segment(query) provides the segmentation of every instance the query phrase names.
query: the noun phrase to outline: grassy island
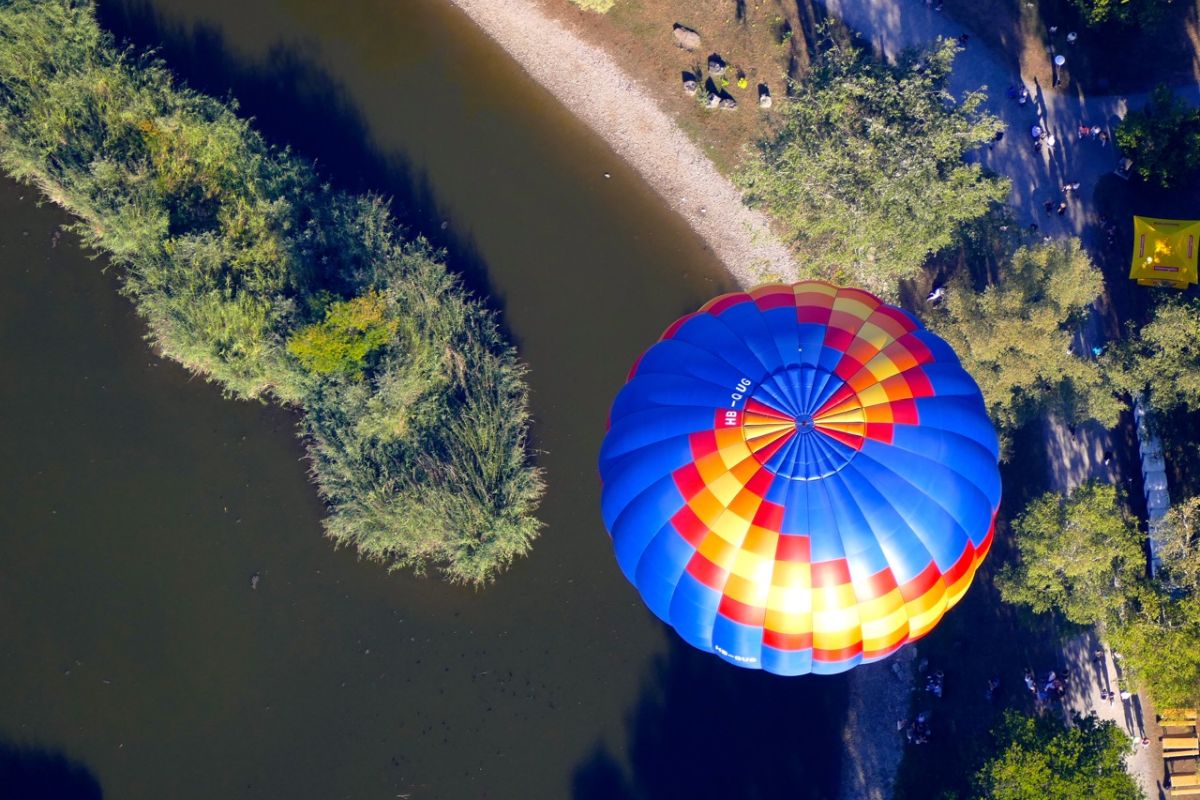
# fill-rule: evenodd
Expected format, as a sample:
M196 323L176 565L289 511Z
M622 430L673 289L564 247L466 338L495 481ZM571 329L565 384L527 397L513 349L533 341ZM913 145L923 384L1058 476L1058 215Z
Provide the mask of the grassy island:
M405 239L382 198L341 193L322 183L309 163L267 143L231 104L188 90L154 57L120 49L96 21L93 4L84 0L0 0L0 166L78 217L73 229L86 245L108 254L122 269L123 286L149 327L149 338L161 352L218 384L232 397L270 399L299 409L315 481L329 508L328 536L394 568L437 569L451 581L483 585L529 547L541 527L533 515L544 486L527 450L528 394L522 368L489 311L468 295L423 239Z

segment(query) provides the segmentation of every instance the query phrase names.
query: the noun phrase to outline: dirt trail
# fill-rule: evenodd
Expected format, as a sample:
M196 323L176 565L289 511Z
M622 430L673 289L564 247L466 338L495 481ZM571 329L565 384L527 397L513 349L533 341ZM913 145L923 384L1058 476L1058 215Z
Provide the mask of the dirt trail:
M794 279L800 275L785 245L770 231L766 216L743 206L741 193L659 107L652 95L623 70L610 54L580 39L560 23L544 15L532 0L451 0L538 82L558 98L570 111L595 131L679 213L713 250L742 287L747 287L772 279Z

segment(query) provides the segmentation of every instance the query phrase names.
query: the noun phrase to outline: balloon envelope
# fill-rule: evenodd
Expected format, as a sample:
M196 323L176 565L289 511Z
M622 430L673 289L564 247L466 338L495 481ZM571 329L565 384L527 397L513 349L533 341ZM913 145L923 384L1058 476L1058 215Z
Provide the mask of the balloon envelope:
M740 666L781 674L834 673L885 657L929 631L962 596L991 543L1000 494L997 439L978 388L947 344L906 313L861 290L808 281L721 296L677 322L640 358L613 404L599 463L603 483L602 509L619 565L651 610L693 645Z

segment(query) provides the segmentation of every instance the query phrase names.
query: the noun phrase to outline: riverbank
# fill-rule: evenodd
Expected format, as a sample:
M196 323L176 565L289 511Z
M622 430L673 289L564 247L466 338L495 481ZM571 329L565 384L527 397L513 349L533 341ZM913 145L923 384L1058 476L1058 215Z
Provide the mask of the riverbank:
M615 57L581 39L559 22L545 15L532 0L451 0L535 79L609 144L613 150L678 212L744 288L770 280L800 278L800 271L786 246L772 233L766 216L743 205L741 193L713 164L701 150L659 106L652 94L623 70ZM611 172L614 166L596 164L597 172Z
M607 142L688 223L743 288L774 279L790 280L802 276L786 246L771 232L766 216L743 205L741 193L659 106L651 93L624 71L610 54L580 39L560 23L543 14L533 0L451 0L538 82ZM882 800L888 798L903 753L902 742L890 723L907 715L913 679L911 655L856 669L851 675L846 719L840 737L844 743L840 798ZM598 170L612 171L608 165L597 165Z

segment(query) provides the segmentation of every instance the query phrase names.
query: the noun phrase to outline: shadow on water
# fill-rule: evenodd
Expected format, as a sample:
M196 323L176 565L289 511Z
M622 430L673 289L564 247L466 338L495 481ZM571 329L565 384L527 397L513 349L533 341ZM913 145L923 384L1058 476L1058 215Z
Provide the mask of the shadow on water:
M93 774L83 765L70 759L61 752L36 747L22 746L0 740L0 800L100 800L103 796L102 788Z
M832 798L837 797L843 749L841 723L846 715L848 676L785 678L738 668L688 646L670 630L671 649L653 665L628 724L629 752L623 756L613 753L604 742L598 742L573 772L572 793L573 800L654 800L670 798Z
M502 313L505 299L489 280L488 271L471 237L455 231L452 222L442 217L428 176L414 170L408 160L393 152L384 152L371 145L371 136L360 112L346 100L345 88L295 47L275 45L261 62L237 57L216 27L203 24L187 25L171 22L146 0L123 2L99 2L98 19L120 42L133 45L139 51L150 49L164 59L171 71L192 89L215 96L235 98L241 115L252 117L255 126L269 141L315 163L320 176L345 192L375 192L387 197L396 220L412 235L421 234L436 248L446 250L448 266L461 276L466 286L491 309ZM509 340L520 346L500 317L498 321Z

